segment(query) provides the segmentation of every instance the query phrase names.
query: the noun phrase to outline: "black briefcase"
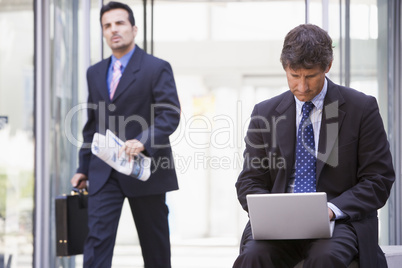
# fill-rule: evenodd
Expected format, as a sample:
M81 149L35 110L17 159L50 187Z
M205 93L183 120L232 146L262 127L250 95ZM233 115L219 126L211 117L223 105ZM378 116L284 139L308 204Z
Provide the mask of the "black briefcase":
M81 191L76 189L72 191L71 195L64 195L56 197L55 203L56 229L56 252L57 256L68 256L82 254L83 252L84 243L88 233L88 216L87 212L88 202L88 195L86 191Z

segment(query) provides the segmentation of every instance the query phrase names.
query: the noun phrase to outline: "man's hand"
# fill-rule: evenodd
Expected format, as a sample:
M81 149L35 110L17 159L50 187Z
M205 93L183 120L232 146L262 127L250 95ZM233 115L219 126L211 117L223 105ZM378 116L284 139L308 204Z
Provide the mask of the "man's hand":
M141 152L145 150L145 148L143 144L139 141L135 139L131 140L127 140L122 147L119 152L119 158L124 151L130 158L129 157L129 161L133 160L135 156L136 156Z
M72 177L71 182L72 186L77 188L79 189L83 189L87 187L87 183L86 183L88 179L86 175L81 173L77 173Z
M335 217L335 215L333 211L329 208L328 209L329 219L330 221L334 219Z

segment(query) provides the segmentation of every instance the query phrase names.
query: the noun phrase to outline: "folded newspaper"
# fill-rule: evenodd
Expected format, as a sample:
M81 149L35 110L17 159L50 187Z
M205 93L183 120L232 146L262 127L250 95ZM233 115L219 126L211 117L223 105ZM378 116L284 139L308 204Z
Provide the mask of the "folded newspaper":
M108 164L113 168L119 172L133 177L138 179L144 181L148 180L151 172L150 170L151 162L150 158L141 153L133 158L134 160L129 161L129 156L124 153L119 157L119 151L124 144L124 142L117 137L114 133L107 129L106 136L95 132L93 139L91 149L92 153L101 159Z

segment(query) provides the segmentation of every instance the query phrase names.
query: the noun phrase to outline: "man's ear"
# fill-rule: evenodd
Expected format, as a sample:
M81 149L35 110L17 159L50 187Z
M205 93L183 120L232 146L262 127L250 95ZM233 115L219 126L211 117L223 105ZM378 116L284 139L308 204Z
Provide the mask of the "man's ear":
M138 29L136 25L134 25L133 28L133 33L134 37L136 37Z
M332 60L327 67L325 71L325 73L328 73L330 70L332 66Z

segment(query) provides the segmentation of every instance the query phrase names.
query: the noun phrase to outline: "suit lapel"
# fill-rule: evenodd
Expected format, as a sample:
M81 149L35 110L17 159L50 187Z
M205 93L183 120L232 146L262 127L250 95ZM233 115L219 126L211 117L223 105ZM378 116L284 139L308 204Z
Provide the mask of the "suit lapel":
M317 168L316 177L318 182L320 175L325 164L336 167L338 163L338 152L336 151L338 147L338 137L342 124L345 114L345 112L339 109L345 102L343 97L340 92L337 85L336 85L331 81L327 77L328 83L328 90L324 100L324 107L322 117L319 141L317 160Z
M141 60L144 53L144 51L137 46L123 73L119 83L116 89L116 91L112 101L115 102L118 97L137 79L137 72L139 71L140 67Z
M97 70L98 76L104 78L102 79L98 79L94 81L96 83L96 87L94 88L97 88L100 94L107 104L108 103L110 102L108 87L106 80L107 75L108 71L108 68L110 64L111 58L109 57L109 58L104 60L100 62L98 67Z
M284 185L279 186L284 189L286 189L287 182L287 178L290 178L295 159L294 156L295 150L296 128L296 108L295 104L294 95L289 91L283 94L286 94L281 102L277 107L276 111L278 115L273 123L273 128L276 129L276 135L275 137L282 156L285 160L286 166L285 176L286 180L281 180Z
M338 88L333 82L328 79L328 90L324 102L324 109L323 111L318 149L316 178L318 183L320 175L325 164L336 166L338 162L338 154L330 154L338 147L338 136L345 116L345 112L339 109L345 102L345 101ZM295 160L294 156L295 152L296 128L296 114L294 96L290 91L288 91L281 102L276 109L278 115L273 127L276 127L276 140L282 156L285 158L286 168L286 178L290 177ZM282 186L286 188L286 184Z

